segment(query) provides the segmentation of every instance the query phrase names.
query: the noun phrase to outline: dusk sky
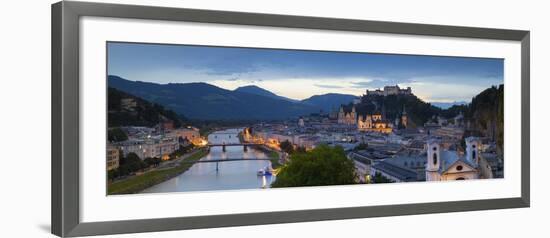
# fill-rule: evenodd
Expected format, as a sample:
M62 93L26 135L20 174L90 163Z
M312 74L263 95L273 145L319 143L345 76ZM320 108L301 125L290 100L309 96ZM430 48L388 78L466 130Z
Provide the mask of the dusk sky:
M108 43L108 74L122 77L129 80L159 83L179 83L204 82L231 90L241 86L256 85L279 95L295 99L304 99L314 95L329 93L339 93L361 95L368 89L381 88L386 85L410 86L414 94L427 102L446 102L463 101L470 102L471 98L490 86L503 83L503 59L495 59L421 56L379 54L265 49L144 44Z

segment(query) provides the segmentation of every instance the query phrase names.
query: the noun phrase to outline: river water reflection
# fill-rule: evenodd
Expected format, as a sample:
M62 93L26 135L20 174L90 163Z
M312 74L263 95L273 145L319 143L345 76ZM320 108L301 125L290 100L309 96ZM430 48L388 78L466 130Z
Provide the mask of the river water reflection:
M263 176L257 176L257 171L271 164L268 160L253 160L256 159L264 159L269 157L263 152L249 147L247 151L244 151L243 146L227 146L224 153L221 146L211 148L209 154L201 159L202 160L232 159L239 158L244 158L249 160L213 163L196 163L184 173L176 177L142 191L142 193L155 193L174 192L199 191L242 189L261 188L264 183L268 186L276 179L271 176L265 176L265 181ZM228 144L235 143L239 143L238 134L241 129L229 129L221 131L217 131L209 135L208 140L210 144L220 144L224 143ZM218 170L215 169L218 165Z

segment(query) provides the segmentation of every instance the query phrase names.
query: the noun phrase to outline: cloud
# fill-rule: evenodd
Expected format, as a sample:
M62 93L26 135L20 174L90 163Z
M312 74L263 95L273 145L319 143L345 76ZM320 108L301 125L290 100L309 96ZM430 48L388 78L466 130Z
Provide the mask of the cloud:
M338 89L343 88L343 86L337 85L320 84L319 84L317 83L318 84L313 84L316 86L321 88L334 89Z
M385 86L392 85L401 85L414 82L409 78L399 79L391 78L393 79L380 78L376 78L378 79L369 79L365 81L357 81L351 82L351 87L367 89L382 88Z
M359 82L351 82L351 87L358 88L363 88L372 87L372 83L374 82L370 81L361 81Z
M488 78L470 77L467 80L481 82L479 83L465 83L461 76L432 76L434 77L417 78L411 79L411 83L405 83L401 86L407 87L411 87L414 94L425 101L432 102L448 102L461 101L470 102L473 97L492 85L487 85ZM494 81L497 83L500 81Z
M108 72L132 80L159 83L181 83L204 82L228 89L253 84L287 97L301 99L317 94L332 93L343 93L357 95L364 94L366 89L377 89L389 85L410 86L415 94L427 101L468 101L485 88L503 83L503 60L450 57L406 56L377 54L352 54L321 52L278 50L254 50L241 48L180 46L121 44L110 44Z

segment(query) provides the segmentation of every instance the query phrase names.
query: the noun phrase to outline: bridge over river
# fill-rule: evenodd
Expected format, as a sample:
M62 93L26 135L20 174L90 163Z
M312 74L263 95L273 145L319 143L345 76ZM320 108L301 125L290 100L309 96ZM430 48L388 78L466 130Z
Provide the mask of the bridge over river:
M216 171L219 171L219 165L218 163L222 162L241 161L271 161L271 159L269 158L227 158L225 159L210 159L206 160L190 161L183 161L180 163L187 163L191 164L200 163L216 163Z
M246 143L220 143L210 143L206 145L212 147L221 146L242 146L259 145L264 145L260 143L250 143L244 142Z
M241 146L243 147L243 151L245 151L245 153L248 149L248 146L255 146L264 145L260 143L236 142L230 143L228 143L222 142L224 143L208 143L206 146L210 147L208 148L217 147L222 147L222 151L225 152L226 152L226 147Z
M193 162L181 161L181 163L188 163L191 165L187 171L173 178L153 186L142 191L142 193L154 193L202 191L265 188L269 188L271 183L276 180L276 176L258 176L258 171L270 166L271 164L268 153L262 149L257 147L264 147L256 143L249 143L241 141L238 135L242 130L242 128L236 128L212 132L208 137L209 144L205 145L209 149L208 154L198 160Z

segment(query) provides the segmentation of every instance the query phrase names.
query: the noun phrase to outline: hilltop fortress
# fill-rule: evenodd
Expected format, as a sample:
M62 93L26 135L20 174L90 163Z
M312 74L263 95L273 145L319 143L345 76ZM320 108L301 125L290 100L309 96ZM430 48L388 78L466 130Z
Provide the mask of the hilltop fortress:
M366 95L370 96L371 95L385 96L392 95L412 95L412 92L411 87L407 87L406 89L402 89L397 85L393 86L385 86L383 89L383 90L378 89L374 90L366 90Z

